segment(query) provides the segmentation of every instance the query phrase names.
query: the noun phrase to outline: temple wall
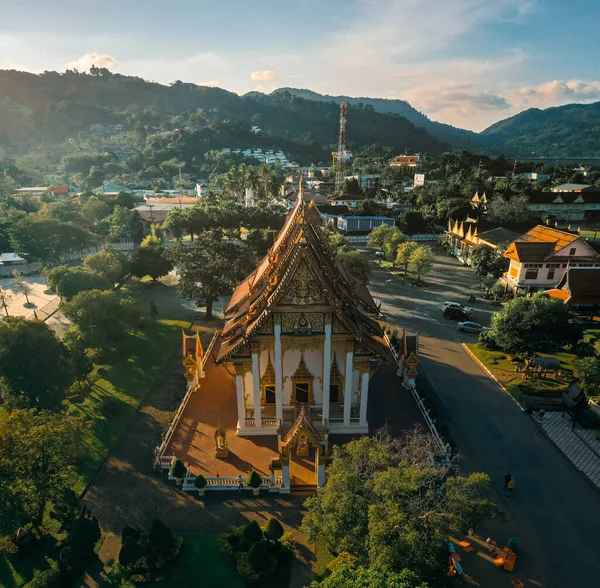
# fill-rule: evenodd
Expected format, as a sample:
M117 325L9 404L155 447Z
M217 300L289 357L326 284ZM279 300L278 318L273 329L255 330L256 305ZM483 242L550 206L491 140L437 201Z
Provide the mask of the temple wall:
M322 404L322 383L323 363L322 352L319 350L306 350L304 356L306 366L313 376L313 395L315 404ZM283 404L288 406L291 402L293 383L290 377L295 373L301 358L301 352L298 350L286 350L283 355L283 376L284 380L283 389Z

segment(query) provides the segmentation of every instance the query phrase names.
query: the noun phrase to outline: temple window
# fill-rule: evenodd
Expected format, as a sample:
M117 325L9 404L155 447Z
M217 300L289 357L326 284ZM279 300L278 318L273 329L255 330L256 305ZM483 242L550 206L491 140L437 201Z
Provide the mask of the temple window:
M301 351L301 357L297 368L291 378L293 384L292 389L293 389L292 402L295 404L306 404L310 405L314 403L313 396L313 381L314 377L307 367L305 362L303 353Z
M270 404L275 404L275 385L265 385L264 390L265 404L269 405Z
M312 388L312 382L307 381L305 382L294 382L294 402L297 404L311 404Z
M339 384L335 383L336 384L332 383L330 385L330 389L329 398L330 402L339 402L340 400L340 388Z
M338 367L337 362L334 357L331 368L330 375L330 386L329 401L336 403L341 402L341 395L344 385L344 380Z

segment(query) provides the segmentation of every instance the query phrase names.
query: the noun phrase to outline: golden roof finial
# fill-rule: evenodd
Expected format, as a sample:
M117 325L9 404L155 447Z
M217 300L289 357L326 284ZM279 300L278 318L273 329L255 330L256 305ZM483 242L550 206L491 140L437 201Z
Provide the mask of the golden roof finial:
M304 173L300 172L299 187L299 196L302 197L303 197L304 192L303 179L303 174Z

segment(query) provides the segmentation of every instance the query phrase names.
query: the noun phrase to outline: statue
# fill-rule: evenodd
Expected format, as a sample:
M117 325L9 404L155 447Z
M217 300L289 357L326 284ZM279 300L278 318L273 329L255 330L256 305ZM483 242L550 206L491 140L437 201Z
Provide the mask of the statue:
M229 457L229 451L225 433L220 426L215 430L214 436L216 445L215 452L215 456L222 459Z

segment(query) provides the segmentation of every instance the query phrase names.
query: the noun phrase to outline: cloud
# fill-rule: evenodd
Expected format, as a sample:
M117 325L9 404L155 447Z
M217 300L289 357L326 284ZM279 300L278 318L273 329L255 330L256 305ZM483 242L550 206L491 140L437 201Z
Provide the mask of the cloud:
M75 61L69 63L64 66L68 69L76 69L79 71L88 71L93 66L110 69L116 65L117 61L112 56L105 54L89 53Z
M219 81L212 80L210 81L203 81L198 83L198 85L202 86L211 87L221 87L221 85Z
M271 81L276 79L277 75L274 70L258 70L251 73L250 78L254 81Z
M586 102L595 101L600 99L600 81L593 81L571 80L566 81L556 80L552 80L537 86L527 86L512 91L515 102L525 107L530 106L536 106L543 107L559 105L574 102Z

